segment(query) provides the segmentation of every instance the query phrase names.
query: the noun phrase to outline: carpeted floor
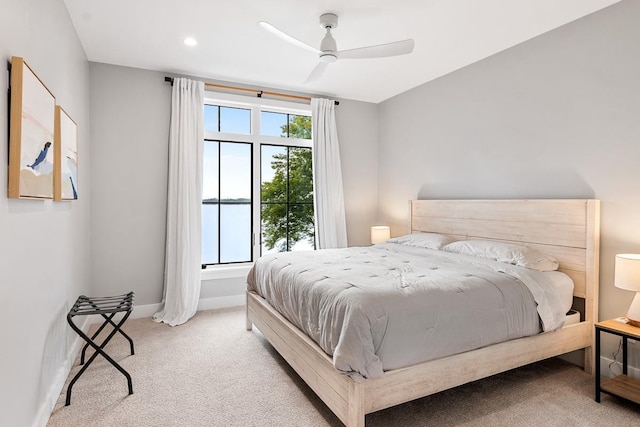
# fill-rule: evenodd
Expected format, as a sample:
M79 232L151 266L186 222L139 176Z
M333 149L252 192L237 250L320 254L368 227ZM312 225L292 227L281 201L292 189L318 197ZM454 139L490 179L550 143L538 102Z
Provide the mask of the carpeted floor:
M63 406L68 382L80 368L77 359L47 426L343 426L340 422L272 348L258 331L248 332L244 329L244 307L230 309L200 312L186 324L174 328L145 319L128 320L123 330L134 339L136 355L130 357L127 340L117 334L107 347L107 352L133 376L134 395L128 395L125 377L99 356L73 387L71 406ZM593 378L579 368L557 359L550 359L368 415L366 426L640 426L640 407L603 394L600 405L593 400Z

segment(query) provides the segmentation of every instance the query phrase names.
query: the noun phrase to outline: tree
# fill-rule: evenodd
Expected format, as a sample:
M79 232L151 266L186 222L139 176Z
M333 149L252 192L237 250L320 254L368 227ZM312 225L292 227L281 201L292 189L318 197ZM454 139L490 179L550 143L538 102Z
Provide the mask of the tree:
M291 116L289 123L289 136L292 137L304 139L311 139L312 135L312 122L311 117L303 116ZM282 136L286 136L286 126L282 126Z
M298 147L286 147L284 153L274 155L271 164L274 174L273 179L269 182L263 182L261 192L262 204L263 242L268 249L276 248L280 252L289 250L297 242L305 240L314 246L314 219L313 196L312 159L311 149ZM292 116L289 125L289 137L311 139L311 118L303 116ZM287 137L287 125L282 127L282 136Z

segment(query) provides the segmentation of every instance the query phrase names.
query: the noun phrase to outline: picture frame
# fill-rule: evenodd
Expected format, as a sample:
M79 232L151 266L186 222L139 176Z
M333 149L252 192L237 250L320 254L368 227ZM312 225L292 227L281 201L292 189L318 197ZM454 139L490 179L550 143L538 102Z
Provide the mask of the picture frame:
M21 57L12 57L11 68L10 122L8 192L8 198L53 199L55 111L55 97Z
M55 112L54 163L54 201L78 200L78 165L77 142L77 126L75 122L60 105L56 105Z

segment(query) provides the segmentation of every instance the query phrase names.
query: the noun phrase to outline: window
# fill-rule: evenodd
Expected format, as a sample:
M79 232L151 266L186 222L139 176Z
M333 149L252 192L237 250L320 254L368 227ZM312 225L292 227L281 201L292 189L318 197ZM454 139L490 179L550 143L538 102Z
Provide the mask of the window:
M261 186L261 219L262 253L278 252L296 250L308 250L314 248L314 218L312 164L311 148L290 147L262 144L261 149L262 177Z
M261 119L261 135L270 136L291 137L305 139L311 139L311 118L307 116L302 116L290 114L267 111L261 111L260 117Z
M220 106L216 105L207 105L206 103L204 116L205 118L205 131L233 133L246 135L251 133L250 109Z
M302 110L298 105L282 107L284 103L264 104L231 101L227 99L206 99L204 109L205 134L203 164L202 238L202 266L251 262L262 254L281 251L310 250L315 248L312 165L311 120L310 111Z
M245 143L205 140L203 159L203 182L208 184L203 186L202 225L203 234L202 251L202 264L214 264L251 261L252 228L251 230L252 201L251 192L252 159L251 144Z

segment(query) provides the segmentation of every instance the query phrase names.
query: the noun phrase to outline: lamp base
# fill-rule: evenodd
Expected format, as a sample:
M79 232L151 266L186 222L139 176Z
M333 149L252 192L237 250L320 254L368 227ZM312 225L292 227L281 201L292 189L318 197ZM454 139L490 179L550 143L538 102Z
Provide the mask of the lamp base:
M627 312L626 316L629 321L628 324L636 327L640 327L640 292L637 292Z
M628 322L628 324L635 327L639 327L640 329L640 321L635 320L627 318Z

